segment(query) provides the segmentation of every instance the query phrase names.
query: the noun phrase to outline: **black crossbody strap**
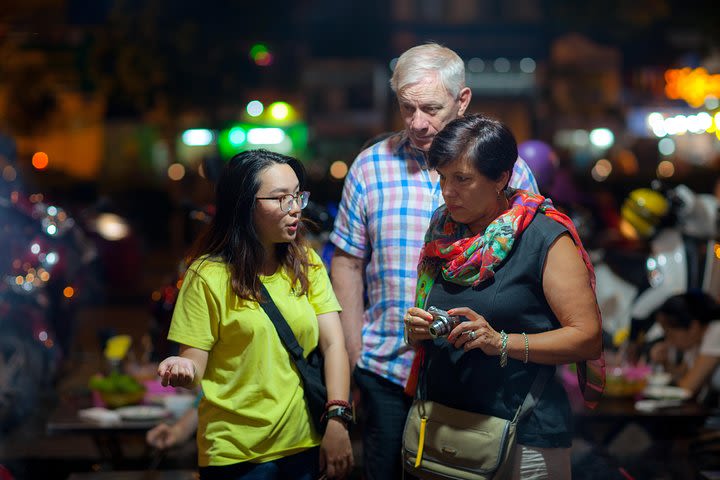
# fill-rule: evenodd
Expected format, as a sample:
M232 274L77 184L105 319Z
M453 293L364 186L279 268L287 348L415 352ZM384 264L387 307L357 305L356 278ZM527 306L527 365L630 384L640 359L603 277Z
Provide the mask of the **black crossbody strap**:
M304 374L304 369L308 366L304 357L302 348L299 344L292 330L283 316L275 304L266 288L261 282L261 290L264 300L260 304L274 325L281 341L290 354L301 374Z
M551 369L542 365L539 372L536 375L535 379L531 387L522 404L517 411L515 420L519 422L523 418L528 415L537 404L544 389L546 383L550 376Z

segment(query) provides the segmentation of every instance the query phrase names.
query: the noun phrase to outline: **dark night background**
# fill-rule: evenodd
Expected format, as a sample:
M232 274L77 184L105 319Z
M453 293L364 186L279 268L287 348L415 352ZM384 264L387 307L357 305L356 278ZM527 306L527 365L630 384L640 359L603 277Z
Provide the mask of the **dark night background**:
M0 461L18 478L67 478L71 471L107 470L112 467L89 439L46 435L47 416L70 398L88 394L87 378L107 367L100 349L109 335L130 333L135 359L158 354L163 325L171 313L182 258L212 209L212 176L233 153L248 147L246 133L256 127L278 127L292 140L284 152L300 157L308 170L312 204L306 213L320 225L312 239L323 250L347 169L366 140L380 133L403 129L389 84L394 59L414 45L434 40L453 49L463 58L473 96L469 112L485 112L509 124L519 142L536 138L554 147L563 177L549 190L559 206L566 202L595 223L587 244L595 248L614 235L620 207L630 191L659 179L668 185L685 184L697 193L720 195L720 11L716 2L667 0L388 0L200 1L178 0L2 0L0 8L0 249L5 252L0 290ZM62 254L62 276L55 273L43 292L27 289L18 322L35 342L49 317L58 337L43 340L41 368L24 370L40 387L19 393L7 375L13 350L9 295L29 273L42 275L21 252L37 244L42 251L57 247ZM673 462L664 450L629 460L601 444L601 453L579 469L589 478L620 478L618 466L625 466L638 478L692 478L694 460ZM667 71L703 68L716 84L709 97L694 105L665 93ZM716 123L708 131L660 136L650 130L647 119L652 112L664 117L705 115ZM647 251L618 241L607 249L632 276L647 284L645 265ZM85 240L49 239L34 230L49 216L47 206L59 206L76 223L63 225ZM144 470L150 462L141 438L124 439L132 455L124 467ZM99 226L102 218L128 228L120 239L107 239ZM590 131L608 129L615 142L598 149L589 144ZM182 137L189 129L202 129L213 138L207 145L191 145ZM192 466L192 452L173 453L160 467ZM270 118L273 102L287 102L288 118ZM246 109L250 101L261 101L266 111L254 118ZM232 131L241 132L241 144L231 144ZM642 444L632 434L623 445ZM264 58L250 53L261 46Z

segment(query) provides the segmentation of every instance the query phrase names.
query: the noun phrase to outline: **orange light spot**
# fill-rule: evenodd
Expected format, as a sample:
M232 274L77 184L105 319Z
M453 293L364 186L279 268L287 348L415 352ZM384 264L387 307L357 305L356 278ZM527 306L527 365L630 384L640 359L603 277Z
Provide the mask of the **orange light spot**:
M48 165L49 161L48 155L44 152L36 152L32 158L32 166L39 170L45 169Z
M157 302L158 301L161 299L161 293L158 291L153 291L152 295L151 296L152 300Z
M63 295L67 298L72 298L74 294L75 293L73 288L70 285L63 290Z

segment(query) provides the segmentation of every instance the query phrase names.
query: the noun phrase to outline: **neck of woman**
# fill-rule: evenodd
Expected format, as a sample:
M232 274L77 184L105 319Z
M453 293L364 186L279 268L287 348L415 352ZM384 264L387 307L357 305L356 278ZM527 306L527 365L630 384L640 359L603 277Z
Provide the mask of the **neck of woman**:
M275 245L272 245L269 250L266 248L266 257L262 265L260 274L265 276L269 276L273 274L279 269L280 263L275 249Z
M500 216L509 210L509 203L507 199L503 193L497 203L497 208L494 214L483 218L479 220L471 225L469 223L468 227L473 236L484 232L489 225Z

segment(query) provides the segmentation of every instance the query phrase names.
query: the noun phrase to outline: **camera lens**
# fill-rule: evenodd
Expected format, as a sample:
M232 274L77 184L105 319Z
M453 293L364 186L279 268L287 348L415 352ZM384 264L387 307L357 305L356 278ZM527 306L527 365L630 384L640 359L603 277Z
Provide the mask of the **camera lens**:
M436 320L430 325L429 330L430 335L435 338L447 335L451 331L450 318L443 316L438 316Z
M428 312L432 314L433 318L433 321L429 327L429 333L431 337L436 338L448 335L453 328L459 323L459 318L455 316L451 316L445 311L432 306L428 308Z

